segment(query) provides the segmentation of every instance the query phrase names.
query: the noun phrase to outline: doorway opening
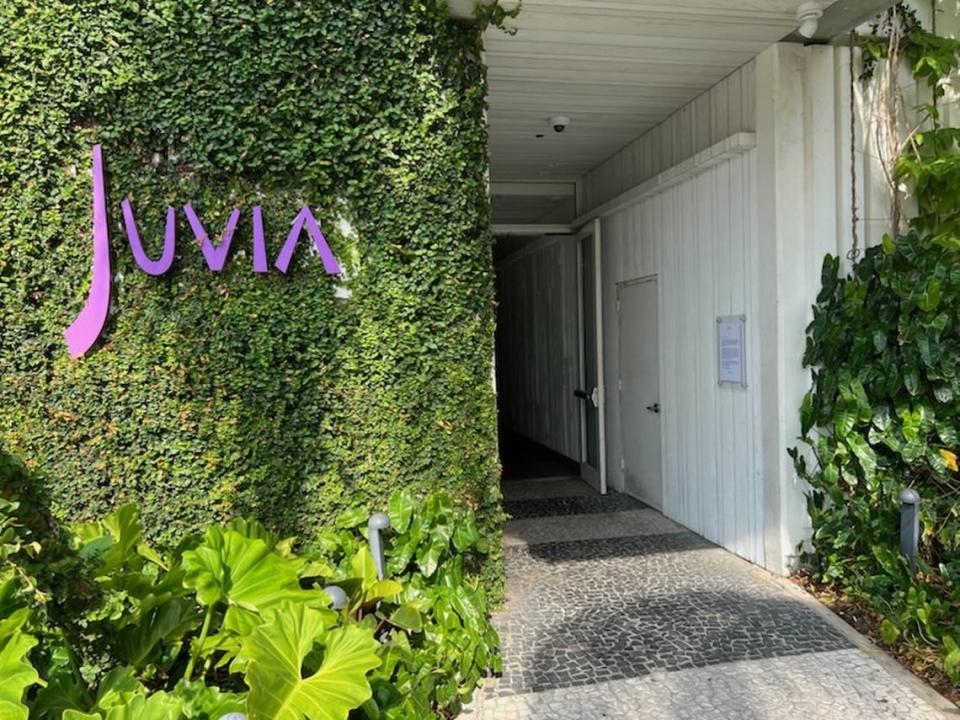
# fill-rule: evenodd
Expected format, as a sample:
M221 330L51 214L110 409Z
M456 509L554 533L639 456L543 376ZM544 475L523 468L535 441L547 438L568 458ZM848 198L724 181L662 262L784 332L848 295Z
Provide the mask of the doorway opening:
M501 453L505 487L517 480L561 480L566 491L573 490L572 481L585 485L576 494L607 494L604 373L600 224L593 221L578 232L529 238L522 245L503 243L512 250L497 257L496 269L498 314L496 344L497 388Z

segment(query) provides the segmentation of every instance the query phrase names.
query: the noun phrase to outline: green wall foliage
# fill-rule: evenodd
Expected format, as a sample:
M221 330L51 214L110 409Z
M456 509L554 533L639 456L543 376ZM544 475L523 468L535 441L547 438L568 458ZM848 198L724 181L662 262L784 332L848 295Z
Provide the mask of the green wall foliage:
M435 0L102 0L86 2L6 0L0 6L0 442L46 477L57 510L74 518L91 518L128 501L141 504L148 535L161 543L208 522L242 514L308 540L337 512L359 505L380 508L392 489L446 490L477 508L488 531L500 524L491 368L493 325L491 241L486 193L485 77L477 29L456 25ZM61 335L84 303L90 267L91 145L104 144L115 277L112 315L100 346L79 361L70 360ZM251 207L263 205L269 256L275 258L297 211L308 202L348 276L330 279L304 237L289 275L255 275L251 266ZM131 198L149 255L159 256L166 205L178 208L178 253L173 271L157 279L138 270L127 247L118 203ZM235 205L243 210L226 271L219 275L209 272L180 208L189 201L214 237Z
M957 366L960 344L960 129L941 127L935 102L927 108L927 128L915 134L894 169L894 181L907 183L918 209L907 230L866 251L847 277L840 277L840 259L828 255L823 266L822 283L808 331L804 364L812 368L813 387L801 407L802 440L807 448L792 450L797 474L809 483L808 505L813 531L810 561L814 577L864 601L881 616L880 634L884 643L902 642L923 648L913 656L926 662L932 645L936 663L954 684L960 684L960 488L960 373ZM927 85L937 100L943 93L939 80L960 68L960 42L930 34L915 26L901 36L899 44L917 81ZM912 487L921 495L919 556L915 568L901 555L898 543L900 492L906 487ZM887 40L867 39L867 57L886 58Z

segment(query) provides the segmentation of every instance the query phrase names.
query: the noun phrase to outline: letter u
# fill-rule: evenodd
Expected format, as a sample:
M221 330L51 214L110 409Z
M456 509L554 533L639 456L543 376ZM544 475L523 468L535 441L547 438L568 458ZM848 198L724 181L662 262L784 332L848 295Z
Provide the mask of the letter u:
M176 213L173 207L168 207L167 212L163 251L161 257L157 260L151 260L144 250L138 232L135 218L129 201L125 199L121 202L126 232L133 256L141 269L147 274L153 276L160 276L169 270L174 260L176 239Z

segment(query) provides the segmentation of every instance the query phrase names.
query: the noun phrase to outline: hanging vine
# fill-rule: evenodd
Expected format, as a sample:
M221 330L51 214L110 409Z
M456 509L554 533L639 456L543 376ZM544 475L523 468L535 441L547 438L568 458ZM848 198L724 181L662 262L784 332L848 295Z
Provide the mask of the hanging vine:
M857 177L856 166L857 162L856 151L856 104L855 81L855 60L854 49L857 43L857 32L851 29L849 43L849 114L851 194L851 227L852 241L851 248L847 254L847 258L852 262L856 262L860 255L858 228Z
M515 19L519 16L523 0L516 0L516 4L512 8L508 9L501 4L501 0L491 0L487 2L478 2L475 11L476 20L482 31L491 26L497 28L509 35L516 35L517 27L511 27L506 24L507 19Z
M952 129L942 127L939 102L944 96L950 77L960 66L957 41L925 30L916 11L901 1L881 15L870 27L870 34L861 39L863 54L862 81L872 84L875 90L874 115L875 119L874 138L875 147L890 194L890 238L897 238L904 229L903 213L904 179L913 179L917 161L925 162L931 159L930 144L935 152L946 140L945 150L952 145ZM912 125L908 125L903 89L900 80L904 63L909 68L915 82L926 87L930 99L913 108L915 114Z

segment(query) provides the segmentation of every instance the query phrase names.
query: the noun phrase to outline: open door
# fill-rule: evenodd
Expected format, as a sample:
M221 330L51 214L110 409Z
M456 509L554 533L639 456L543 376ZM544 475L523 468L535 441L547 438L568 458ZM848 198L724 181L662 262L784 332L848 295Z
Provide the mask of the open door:
M575 394L580 401L581 435L581 476L603 495L607 492L606 475L603 358L602 288L600 232L600 220L595 220L574 236L579 248L580 352L581 383Z

